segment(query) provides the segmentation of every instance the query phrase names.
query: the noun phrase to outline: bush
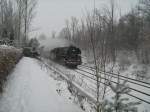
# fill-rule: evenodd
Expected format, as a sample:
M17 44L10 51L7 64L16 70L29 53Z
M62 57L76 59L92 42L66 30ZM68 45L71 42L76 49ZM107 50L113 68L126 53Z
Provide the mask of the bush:
M8 75L12 70L16 64L20 59L22 56L22 50L17 49L13 47L4 46L0 46L0 92L2 92L3 85L6 80Z

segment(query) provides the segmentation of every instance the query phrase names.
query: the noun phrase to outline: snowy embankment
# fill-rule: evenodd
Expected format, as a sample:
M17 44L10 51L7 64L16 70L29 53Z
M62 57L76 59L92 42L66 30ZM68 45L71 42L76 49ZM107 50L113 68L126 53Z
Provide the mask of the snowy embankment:
M122 97L127 98L129 98L129 101L133 102L137 102L141 101L141 104L137 106L139 112L149 112L150 110L150 96L149 98L150 92L150 66L148 65L141 64L136 62L136 63L134 62L127 66L125 70L118 70L120 69L118 68L122 66L116 66L113 68L113 72L116 74L110 74L111 69L110 68L112 67L109 67L110 65L107 66L106 71L109 71L105 74L107 77L111 77L111 78L110 82L114 85L116 85L117 79L117 75L114 75L120 73L120 82L126 81L126 85L128 85L130 90L131 90L129 94L131 95L129 95L127 94ZM88 62L86 58L85 56L83 62L84 60L85 64L86 65L82 65L77 68L83 70L79 72L83 73L81 74L86 74L87 76L91 76L91 74L94 74L93 64L89 63L86 62ZM110 102L111 101L113 96L114 96L114 93L110 87L108 87L108 91L106 95L106 100L107 98ZM104 73L102 71L101 74L100 74L103 81L105 78ZM134 96L129 96L132 95ZM143 100L145 101L142 101Z
M53 62L49 61L50 65L55 66L53 67L58 69L55 71L60 71L60 74L65 75L71 80L74 85L77 85L87 94L89 94L88 95L84 95L89 99L92 98L95 99L96 95L96 83L94 86L94 81L90 80L92 79L90 78L95 79L92 75L95 72L91 70L86 68L86 70L83 65L79 66L78 65L78 69L74 70L69 69L63 66ZM124 95L125 98L129 98L129 102L137 102L141 101L141 104L137 106L139 112L148 111L150 110L149 104L138 99L136 98L139 98L149 102L150 101L150 97L146 94L150 94L150 90L148 85L146 84L140 83L142 82L135 81L136 79L135 80L131 80L124 78L121 77L121 79L128 81L127 82L126 84L129 86L131 91L130 94L136 96L134 97L128 95ZM113 91L108 87L106 91L106 100L107 98L110 102L111 101L113 96L115 95ZM111 80L111 81L116 82L117 82L117 79L113 76ZM101 74L101 77L104 78L104 74ZM101 91L103 88L100 88L100 92ZM132 72L127 71L131 74ZM129 76L123 75L127 77ZM80 92L81 94L83 93L81 92ZM89 96L91 97L89 98L88 96ZM115 84L117 83L112 83ZM120 75L122 75L121 73Z
M0 100L0 112L83 112L79 108L68 99L59 95L55 88L58 88L58 81L53 80L49 75L54 73L52 72L46 72L40 65L37 60L25 57L18 63L14 71L10 76L6 85L5 90Z

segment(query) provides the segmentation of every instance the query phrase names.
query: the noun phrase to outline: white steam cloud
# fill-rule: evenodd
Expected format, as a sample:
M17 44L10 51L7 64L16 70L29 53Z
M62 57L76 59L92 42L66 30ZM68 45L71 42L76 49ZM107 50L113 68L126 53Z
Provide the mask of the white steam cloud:
M68 41L64 39L58 38L47 38L43 40L40 40L40 45L44 47L45 50L49 50L49 51L55 48L59 47L63 47L71 45L72 44Z

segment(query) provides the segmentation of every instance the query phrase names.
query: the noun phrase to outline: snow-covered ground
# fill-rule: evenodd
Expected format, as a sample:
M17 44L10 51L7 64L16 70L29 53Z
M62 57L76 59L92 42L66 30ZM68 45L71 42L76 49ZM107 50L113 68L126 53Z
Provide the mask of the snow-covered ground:
M85 69L81 67L78 67L78 68L86 71L86 72L81 71L80 72L80 73L75 72L77 70L72 70L65 67L56 63L50 61L53 65L54 66L63 73L66 74L67 77L70 77L71 80L81 87L84 91L84 92L89 94L94 98L96 93L95 88L96 88L93 81L88 78L89 77L84 77L84 76L80 74L81 73L88 76L91 77L92 77L90 73L91 73L94 74L92 73L94 72L89 69ZM150 94L150 89L133 83L129 82L127 84L132 88L142 92L144 92L148 94ZM147 101L149 101L150 99L150 97L148 96L133 90L129 93L139 98L141 98ZM140 112L147 111L145 110L149 111L150 109L150 108L149 104L142 102L141 103L141 104L137 106L139 111ZM110 98L114 96L114 94L108 86L107 91L106 98L110 100L112 99ZM124 96L127 98L129 98L130 101L136 102L141 101L137 99L127 95ZM113 81L116 82L116 78L112 78ZM130 74L134 72L130 72L130 70L129 69L128 71ZM130 76L127 76L124 74L127 78L128 77ZM137 84L143 84L141 83L137 82L139 83ZM135 77L130 77L132 78L133 78ZM88 72L89 72L88 74L87 72Z
M130 59L130 62L134 62L127 66L125 70L121 71L117 70L119 69L119 66L115 66L113 69L114 73L118 74L116 73L119 71L121 76L124 76L130 78L135 79L135 80L131 80L124 78L121 79L126 79L127 81L127 83L126 83L132 90L132 88L135 89L131 91L130 94L147 101L149 102L150 101L150 97L149 97L150 93L150 87L149 89L150 85L148 84L146 84L139 82L138 81L142 81L146 83L150 83L150 66L141 64L136 61L134 60L136 59ZM136 107L138 107L138 111L141 112L149 112L150 110L150 104L146 103L141 101L141 102L141 104ZM93 67L93 64L89 62L87 58L83 56L82 58L83 64L84 64L89 67ZM106 96L107 99L111 100L111 99L114 95L113 91L112 90L108 88L108 92ZM90 73L94 74L93 70L89 70L91 69L81 65L81 67L78 67L81 69ZM131 102L132 101L136 102L140 101L136 98L134 98L128 95L124 95L124 97L129 98ZM110 69L112 65L107 65L106 71L110 71ZM117 82L117 79L113 77L112 78L111 80L114 82ZM90 76L91 76L91 75L85 72L80 72L86 74ZM142 92L148 94L149 94L149 95L146 95L139 92ZM105 74L101 74L102 77L104 77L103 75ZM142 79L143 78L141 76L142 76L146 76ZM144 86L137 85L140 84ZM140 75L142 75L140 76L139 77L138 74ZM136 79L137 81L135 81ZM130 81L132 82L129 82ZM148 87L145 87L146 86ZM138 91L135 91L136 90Z
M52 71L47 72L46 70L41 67L37 60L25 57L17 64L17 65L13 72L8 79L8 80L5 86L4 92L0 98L0 112L82 112L82 110L69 99L66 97L61 96L59 92L55 90L57 90L59 84L60 83L49 76L49 75L54 73Z
M44 66L46 65L50 70L54 71L55 75L52 75L50 76L57 80L61 79L62 81L62 78L64 82L60 81L62 82L59 84L63 87L61 88L66 88L66 86L68 86L67 88L72 90L71 95L68 95L68 92L67 94L65 93L69 91L64 91L64 89L61 89L61 94L63 94L63 96L68 96L70 100L71 100L77 104L86 112L95 112L95 107L96 99L94 95L96 94L95 87L93 86L97 86L92 84L94 84L92 80L89 80L85 77L81 77L72 69L70 69L66 67L54 62L50 60L42 59L44 62ZM65 83L67 82L67 85L63 84ZM71 99L70 97L71 96Z

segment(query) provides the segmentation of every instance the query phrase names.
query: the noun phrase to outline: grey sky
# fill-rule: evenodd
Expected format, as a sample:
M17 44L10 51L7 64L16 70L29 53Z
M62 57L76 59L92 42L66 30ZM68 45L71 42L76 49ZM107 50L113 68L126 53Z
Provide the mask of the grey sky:
M38 35L41 33L43 33L47 35L48 36L50 36L51 32L54 30L57 32L59 32L61 28L63 28L65 24L65 20L68 19L72 16L74 16L78 18L82 17L82 16L86 11L87 10L91 11L93 8L94 4L94 0L38 0L38 4L36 10L36 16L33 22L33 29L38 29L33 33L37 35ZM138 0L115 0L117 2L117 6L121 9L123 13L129 12L127 11L132 7L134 7ZM96 7L99 8L103 7L109 4L109 0L95 0L96 4Z

